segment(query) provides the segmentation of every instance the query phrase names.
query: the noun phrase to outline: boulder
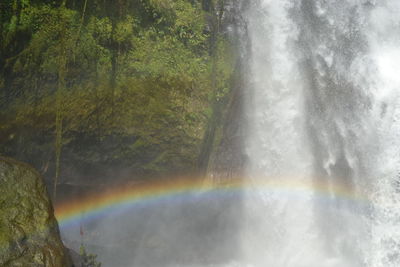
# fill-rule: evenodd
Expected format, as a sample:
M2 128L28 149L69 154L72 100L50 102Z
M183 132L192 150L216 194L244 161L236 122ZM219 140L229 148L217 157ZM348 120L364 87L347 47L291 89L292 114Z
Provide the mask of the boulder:
M73 266L78 267L84 266L84 261L83 257L79 253L72 249L68 248L69 254L73 263Z
M8 158L0 157L0 266L9 267L70 267L72 264L68 253L61 240L58 225L53 212L53 208L43 181L40 175L30 166Z

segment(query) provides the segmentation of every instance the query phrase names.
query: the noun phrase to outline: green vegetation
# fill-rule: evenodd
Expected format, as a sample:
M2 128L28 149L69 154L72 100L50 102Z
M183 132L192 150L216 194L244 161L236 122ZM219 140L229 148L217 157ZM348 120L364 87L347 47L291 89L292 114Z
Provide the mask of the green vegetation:
M80 256L81 256L83 261L82 266L83 267L101 267L101 263L97 262L97 255L93 254L87 253L85 246L82 244L80 247Z
M208 158L206 151L212 142L203 140L209 138L214 126L209 126L216 108L229 91L229 81L233 71L235 60L229 39L222 31L224 1L172 0L64 0L60 1L40 0L8 0L0 2L0 153L18 158L33 164L49 177L58 179L63 168L81 166L86 169L111 166L128 166L137 175L152 175L195 171L199 156ZM207 159L202 159L200 165L206 165Z

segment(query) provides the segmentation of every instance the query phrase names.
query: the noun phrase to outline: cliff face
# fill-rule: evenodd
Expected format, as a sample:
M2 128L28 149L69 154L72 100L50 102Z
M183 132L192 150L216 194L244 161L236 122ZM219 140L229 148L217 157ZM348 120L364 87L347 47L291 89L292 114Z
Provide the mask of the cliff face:
M246 161L246 157L244 149L244 143L246 131L246 122L244 106L249 94L246 89L247 61L248 55L243 51L247 51L246 46L248 46L247 29L246 21L241 16L242 10L246 9L247 0L229 0L224 1L225 7L225 12L222 17L220 23L221 30L220 34L231 40L230 49L235 53L235 64L227 86L230 89L221 97L216 99L213 108L213 114L209 121L208 127L203 140L202 152L199 157L199 167L214 183L228 183L233 178L238 178L242 176Z
M6 158L0 157L0 266L9 267L19 266L28 267L57 267L72 266L69 258L60 238L58 225L53 213L53 209L44 184L39 174L31 167L22 163Z
M246 156L244 152L245 128L244 109L243 107L245 99L244 92L239 83L238 88L235 88L229 97L229 102L225 112L222 116L223 123L221 125L217 130L217 137L214 144L213 151L210 157L210 161L208 173L212 175L213 179L216 183L227 182L231 179L241 177L245 167L246 160Z

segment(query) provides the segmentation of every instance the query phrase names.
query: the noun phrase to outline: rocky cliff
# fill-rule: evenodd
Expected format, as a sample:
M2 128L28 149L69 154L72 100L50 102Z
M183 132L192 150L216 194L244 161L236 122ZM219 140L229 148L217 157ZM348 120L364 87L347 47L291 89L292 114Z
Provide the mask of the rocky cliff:
M57 267L72 266L70 259L60 238L58 225L53 213L53 209L44 184L41 177L34 169L27 165L11 159L0 157L0 266L9 267Z

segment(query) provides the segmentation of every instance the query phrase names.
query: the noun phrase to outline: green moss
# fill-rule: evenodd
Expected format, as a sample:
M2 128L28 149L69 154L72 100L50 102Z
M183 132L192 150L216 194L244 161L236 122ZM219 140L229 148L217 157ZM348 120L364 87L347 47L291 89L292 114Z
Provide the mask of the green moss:
M69 258L65 253L65 249L60 239L57 223L54 217L52 208L43 183L37 172L27 165L8 159L0 157L0 266L8 267L25 266L34 267L45 266L52 267L71 266Z

